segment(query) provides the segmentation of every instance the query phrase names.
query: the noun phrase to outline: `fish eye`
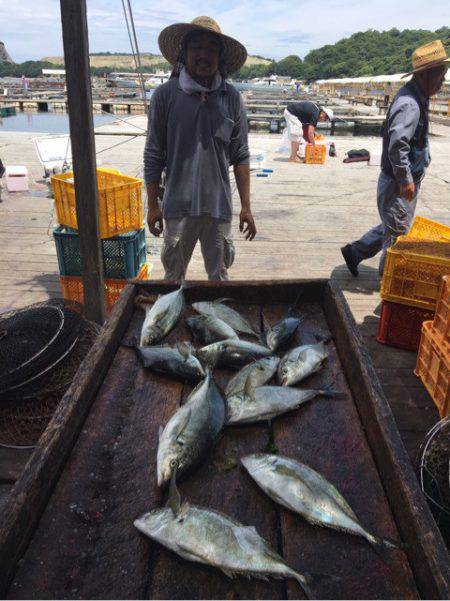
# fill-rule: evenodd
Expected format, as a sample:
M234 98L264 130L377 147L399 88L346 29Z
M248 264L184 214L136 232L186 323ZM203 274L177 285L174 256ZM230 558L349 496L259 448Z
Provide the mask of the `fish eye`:
M178 461L176 459L172 459L170 462L170 467L173 468L177 467L178 465Z

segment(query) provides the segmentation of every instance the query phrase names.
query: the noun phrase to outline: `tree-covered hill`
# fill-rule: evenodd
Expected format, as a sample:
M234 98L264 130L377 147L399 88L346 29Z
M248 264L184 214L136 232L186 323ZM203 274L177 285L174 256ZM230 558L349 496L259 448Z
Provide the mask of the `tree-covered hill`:
M291 55L278 62L273 62L269 65L255 65L243 67L237 75L243 78L259 77L275 73L281 75L288 75L295 78L312 80L345 77L371 76L409 71L411 64L411 56L414 49L423 44L440 38L450 53L450 28L442 27L434 32L425 30L408 30L400 31L396 29L381 32L374 30L356 33L348 38L343 39L332 45L327 45L309 52L302 61L297 55Z
M425 30L407 30L401 31L397 29L381 32L374 30L357 33L332 45L327 45L312 51L303 60L304 76L312 79L367 76L405 72L409 70L411 65L411 55L415 48L430 41L441 39L446 46L450 48L450 28L442 27L434 32Z

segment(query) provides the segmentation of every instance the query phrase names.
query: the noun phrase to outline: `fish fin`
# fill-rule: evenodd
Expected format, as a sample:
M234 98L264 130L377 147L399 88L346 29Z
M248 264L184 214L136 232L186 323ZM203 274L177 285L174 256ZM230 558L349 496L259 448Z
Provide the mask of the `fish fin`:
M183 433L189 422L191 415L191 410L190 407L186 413L185 421L181 424L180 425L176 436L175 439L176 440L178 441L179 438Z
M161 439L162 435L164 430L162 426L160 424L158 434L159 435L159 439Z
M313 593L313 588L317 588L322 582L327 581L339 582L342 579L340 577L326 574L306 572L302 573L292 569L291 573L292 577L296 579L308 599L316 599L321 597Z
M261 335L260 339L263 344L267 346L267 334L270 328L267 323L264 315L262 306L261 305L260 312L260 323Z
M294 301L289 307L287 313L287 317L289 317L294 316L295 312L304 293L302 289L298 294Z
M255 401L255 389L251 380L251 373L250 373L247 378L245 382L244 389L244 394L250 398L254 403Z
M177 488L176 483L176 476L177 470L176 466L173 470L170 482L168 499L166 505L168 507L172 510L174 517L178 517L180 513L181 505L181 496Z
M407 546L406 544L399 541L393 541L389 539L384 539L376 535L370 534L367 538L368 541L372 546L374 550L379 556L385 564L392 568L394 567L394 563L389 551L396 550L404 550Z
M156 315L154 319L155 324L166 316L168 312L170 307L166 307L166 308Z
M186 362L188 360L191 354L191 350L186 343L180 342L176 343L176 347L179 353L183 358Z
M216 299L212 302L221 304L227 302L232 302L233 300L232 298L222 297L223 298Z
M228 578L233 579L235 578L236 574L231 571L224 568L220 568L221 570Z
M331 386L326 388L318 390L317 391L318 395L320 395L332 398L339 399L345 398L345 393L337 391L337 390L331 388Z

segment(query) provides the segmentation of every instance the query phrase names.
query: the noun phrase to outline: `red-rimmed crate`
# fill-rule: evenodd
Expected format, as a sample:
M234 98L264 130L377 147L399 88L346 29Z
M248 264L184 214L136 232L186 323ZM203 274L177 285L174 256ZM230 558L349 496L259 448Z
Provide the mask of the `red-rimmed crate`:
M403 304L386 301L382 301L382 308L377 337L378 342L412 351L418 351L420 342L423 322L432 320L434 316L434 312L429 310Z

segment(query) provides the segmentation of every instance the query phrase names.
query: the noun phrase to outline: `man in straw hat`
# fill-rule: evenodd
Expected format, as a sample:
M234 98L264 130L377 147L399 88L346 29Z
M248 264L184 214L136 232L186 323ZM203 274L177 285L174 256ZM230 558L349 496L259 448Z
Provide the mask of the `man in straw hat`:
M381 172L378 180L377 195L378 208L382 223L373 228L358 240L341 248L347 267L354 276L358 276L358 264L382 251L379 270L383 274L386 252L395 242L398 236L407 234L411 226L422 179L430 162L428 136L428 122L429 98L438 92L443 83L450 60L441 41L438 40L417 48L412 55L413 70L403 77L412 75L412 79L400 89L389 108L384 129L381 165Z
M156 89L152 97L147 140L144 155L144 169L148 192L148 222L151 233L158 237L164 230L164 241L161 256L166 279L180 280L184 277L196 243L200 241L206 271L210 280L228 280L227 270L234 260L234 249L231 236L232 198L229 177L229 166L233 165L236 182L241 201L240 228L248 241L254 238L256 230L250 207L250 182L247 122L240 93L224 79L244 65L247 55L245 47L237 41L223 34L215 21L208 17L198 17L190 23L180 23L167 27L161 32L158 42L162 54L173 67L171 79ZM161 210L158 205L157 195L161 174L166 168L166 185Z

